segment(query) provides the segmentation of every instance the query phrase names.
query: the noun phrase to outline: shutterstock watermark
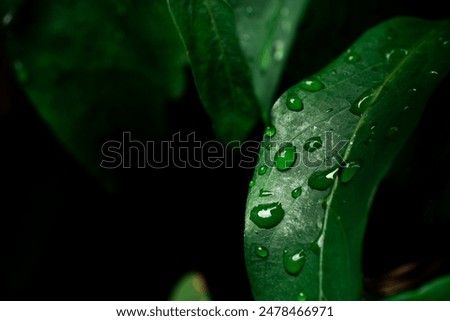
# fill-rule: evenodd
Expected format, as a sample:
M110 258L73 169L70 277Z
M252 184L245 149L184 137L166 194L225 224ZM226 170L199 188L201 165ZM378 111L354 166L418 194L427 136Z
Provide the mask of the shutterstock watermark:
M123 132L121 140L109 140L102 144L101 151L102 156L100 166L105 169L130 168L150 168L155 169L174 168L203 168L212 169L238 167L246 169L252 169L256 166L264 165L268 167L276 167L280 160L286 157L290 167L303 166L315 168L324 164L329 167L344 163L342 154L349 141L345 140L334 139L334 133L330 131L324 133L323 137L313 137L298 145L290 141L278 141L266 136L262 142L248 140L244 141L231 141L227 145L215 140L201 141L196 138L195 132L183 135L179 131L173 135L170 140L154 141L141 141L133 139L131 132ZM263 151L259 158L259 149ZM284 154L290 152L289 158Z

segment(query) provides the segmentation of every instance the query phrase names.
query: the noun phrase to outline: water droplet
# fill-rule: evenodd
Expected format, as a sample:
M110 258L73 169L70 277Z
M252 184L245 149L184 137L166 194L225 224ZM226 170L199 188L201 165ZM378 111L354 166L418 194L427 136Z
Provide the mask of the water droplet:
M390 64L394 64L396 65L409 54L408 50L403 48L396 48L394 49L390 49L385 52L385 57L388 63Z
M352 180L358 171L360 170L361 166L359 162L348 162L342 171L340 178L340 179L342 183L346 183Z
M349 63L355 63L361 60L361 56L355 52L351 50L348 50L347 52L347 56L345 57L345 61Z
M316 79L310 78L302 80L299 84L299 86L301 89L313 92L316 92L321 90L325 87L323 83Z
M250 189L251 188L255 185L255 181L254 180L250 180L249 185Z
M413 94L417 93L417 89L415 88L410 88L408 91L409 94Z
M405 111L409 109L410 107L411 106L406 106L402 109Z
M265 189L260 189L259 193L259 197L267 197L273 195L271 191L263 190Z
M333 108L330 108L325 111L328 113L329 113L333 112Z
M306 258L305 254L303 250L301 250L291 255L286 249L283 254L283 262L285 270L285 271L291 275L296 276L300 274L306 262Z
M339 168L334 168L336 169L331 169L323 171L317 171L315 172L309 177L308 182L309 187L316 190L325 190L332 186L337 172Z
M7 13L3 16L2 21L2 25L6 27L7 26L11 23L14 17L12 12L11 11Z
M450 41L442 37L441 37L437 40L439 40L442 46L448 46L446 45L450 44Z
M387 139L388 138L394 136L399 130L399 128L395 126L393 126L389 128L386 134Z
M258 172L259 175L263 175L266 174L267 170L268 169L266 165L263 165L259 167Z
M250 220L260 228L264 228L267 229L272 228L279 224L282 220L284 218L285 212L280 203L276 203L262 204L255 207L251 210L250 216Z
M295 93L291 91L291 92L288 93L286 100L286 105L289 110L294 111L299 111L303 110L303 103L299 96Z
M276 133L276 129L275 127L270 125L271 126L267 126L264 133L267 137L273 137Z
M316 239L311 245L311 250L314 254L319 255L323 247L324 239L324 234L322 231L319 236Z
M257 246L259 247L256 247L255 252L256 255L261 258L267 258L269 255L269 250L266 248L261 246Z
M297 296L297 301L307 301L308 297L307 297L306 293L302 292L300 292Z
M312 137L308 139L305 143L303 147L305 151L309 152L313 152L319 149L323 146L323 142L321 138L318 136L316 137Z
M285 171L291 168L295 162L297 157L296 152L296 147L291 143L287 143L282 147L278 150L275 156L275 162L276 168L280 171Z
M354 115L361 116L374 102L374 101L373 97L374 93L373 89L368 89L370 90L366 91L358 98L356 102L351 105L350 110Z
M19 61L16 61L14 64L14 68L16 72L17 78L21 83L26 83L29 79L28 73L23 63Z
M439 75L439 72L435 71L436 70L432 70L428 73L431 75L435 76Z
M294 189L291 193L292 198L297 199L300 195L301 197L302 192L302 188L301 187L297 187L299 188Z
M284 58L285 52L285 45L284 41L280 40L276 40L273 45L273 59L276 61L280 61Z

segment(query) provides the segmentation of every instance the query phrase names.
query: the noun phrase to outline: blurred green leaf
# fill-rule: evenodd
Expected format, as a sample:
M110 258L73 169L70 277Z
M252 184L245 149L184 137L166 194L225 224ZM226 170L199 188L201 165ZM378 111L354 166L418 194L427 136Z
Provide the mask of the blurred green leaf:
M426 284L415 290L409 291L396 295L386 298L386 300L393 301L440 301L450 300L450 276L444 276L430 282Z
M174 288L169 300L174 301L206 301L210 300L206 282L202 274L193 272L191 272L183 276L178 282Z
M297 34L297 28L304 15L310 1L308 0L230 0L231 7L233 7L236 19L236 27L241 46L249 66L256 95L259 101L262 111L263 118L267 121L269 116L270 108L274 102L274 96L292 46Z
M257 300L291 300L307 298L313 300L356 300L362 298L361 250L367 217L373 197L379 184L419 120L428 99L450 68L450 21L428 21L411 18L398 18L384 23L368 31L341 56L317 74L289 89L274 105L272 113L276 134L271 131L264 137L259 166L255 172L247 203L245 238L246 260L254 295Z
M244 139L256 123L258 119L258 103L254 93L248 66L240 46L237 36L233 9L226 0L191 0L187 1L167 0L172 15L187 50L198 91L205 108L212 120L216 135L223 141L231 141L237 139Z
M123 131L133 130L149 139L161 138L166 129L166 103L182 94L184 86L184 67L187 61L180 41L169 14L164 0L151 1L135 0L63 1L45 0L40 2L27 1L16 11L8 27L7 47L18 79L36 109L68 150L95 174L100 174L101 144Z

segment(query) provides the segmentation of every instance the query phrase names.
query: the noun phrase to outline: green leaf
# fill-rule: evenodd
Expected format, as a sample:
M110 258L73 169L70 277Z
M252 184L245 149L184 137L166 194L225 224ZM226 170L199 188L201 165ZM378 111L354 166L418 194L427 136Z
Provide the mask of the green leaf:
M133 0L67 1L45 0L38 3L27 1L16 11L11 24L6 27L10 35L7 39L7 46L17 77L34 106L66 148L95 174L102 175L100 168L101 146L106 140L113 139L119 132L132 130L148 139L158 139L165 133L166 103L182 94L184 86L184 74L183 67L186 63L186 56L164 0L153 1Z
M427 21L405 17L388 21L368 31L346 52L317 74L289 89L274 105L272 115L276 133L272 138L265 136L260 154L260 163L268 167L263 176L255 172L247 202L245 237L246 263L255 298L259 300L293 300L297 299L326 300L356 300L362 298L361 252L364 232L370 205L379 184L419 120L425 105L433 90L450 69L450 21ZM285 151L287 146L296 150L295 162ZM268 254L263 257L257 254L265 247ZM261 198L259 190L267 191Z
M297 33L297 28L305 13L310 0L230 0L230 3L234 10L236 21L236 27L241 46L249 66L256 95L262 109L263 118L267 120L270 108L274 102L274 95Z
M450 276L443 276L426 284L415 290L409 291L396 295L386 298L386 300L393 301L439 301L450 300Z
M195 80L201 100L212 120L214 128L219 139L226 141L245 138L258 119L258 103L255 97L247 63L239 44L237 36L233 10L226 0L192 0L186 1L168 0L169 7L184 43L189 56Z
M174 301L209 301L210 297L205 278L204 278L202 274L192 272L185 275L178 281L173 290L170 296L169 300Z

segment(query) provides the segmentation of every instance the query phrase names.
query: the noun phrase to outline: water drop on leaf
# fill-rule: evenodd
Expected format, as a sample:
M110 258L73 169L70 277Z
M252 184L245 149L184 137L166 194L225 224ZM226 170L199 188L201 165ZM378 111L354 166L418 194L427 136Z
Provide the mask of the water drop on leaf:
M323 146L323 142L321 138L318 136L316 137L312 137L308 139L305 143L303 147L305 151L309 152L313 152L319 149Z
M305 254L303 250L301 250L291 255L286 249L283 254L283 264L286 272L291 275L296 276L300 274L306 262L306 258Z
M332 187L338 168L334 168L336 169L331 169L323 171L317 171L315 172L309 177L308 182L309 187L316 190L320 190L322 191L328 189L331 185Z
M250 188L254 186L255 185L255 181L252 179L251 181L250 179L249 186Z
M311 245L311 250L314 254L319 255L322 249L324 240L324 235L322 231L319 236L317 238Z
M340 178L340 179L342 183L346 183L352 180L356 174L359 170L361 166L359 162L349 162L346 166L342 171Z
M307 299L308 299L306 294L304 292L300 292L297 297L297 301L307 301Z
M261 258L265 258L268 257L269 253L269 250L266 248L261 246L257 246L259 247L256 247L255 252L256 255Z
M286 105L289 110L294 111L299 111L303 110L303 103L299 96L295 93L291 91L291 92L288 93L286 100Z
M293 143L287 143L286 145L280 148L277 152L275 156L275 162L276 168L280 171L285 171L291 168L292 167L296 160L296 147L291 144Z
M389 64L393 64L398 65L402 59L404 59L409 53L408 49L400 48L399 49L395 48L396 49L390 49L386 51L385 56L386 59Z
M264 134L268 137L273 137L276 133L276 129L275 127L270 125L265 128Z
M273 195L271 191L263 190L265 189L260 189L259 193L259 197L267 197Z
M356 102L351 105L350 110L354 115L360 116L374 103L373 98L374 93L373 89L369 89L369 90L365 92L358 98Z
M302 188L301 187L297 187L299 188L294 189L291 193L292 198L297 199L300 195L301 197L302 192Z
M272 228L278 225L282 220L284 218L285 212L280 203L261 204L255 207L251 211L250 216L250 220L259 227L267 229Z
M304 90L306 90L312 92L316 92L321 90L325 88L324 84L318 80L317 79L309 78L304 80L303 80L299 83L299 87Z
M263 165L259 167L258 172L259 175L263 175L266 174L267 170L267 166L265 165Z
M387 139L388 138L393 136L399 131L398 127L394 126L393 126L389 128L386 134Z
M361 56L355 52L351 51L353 50L348 50L347 52L347 56L345 57L345 61L349 63L355 63L361 60Z

